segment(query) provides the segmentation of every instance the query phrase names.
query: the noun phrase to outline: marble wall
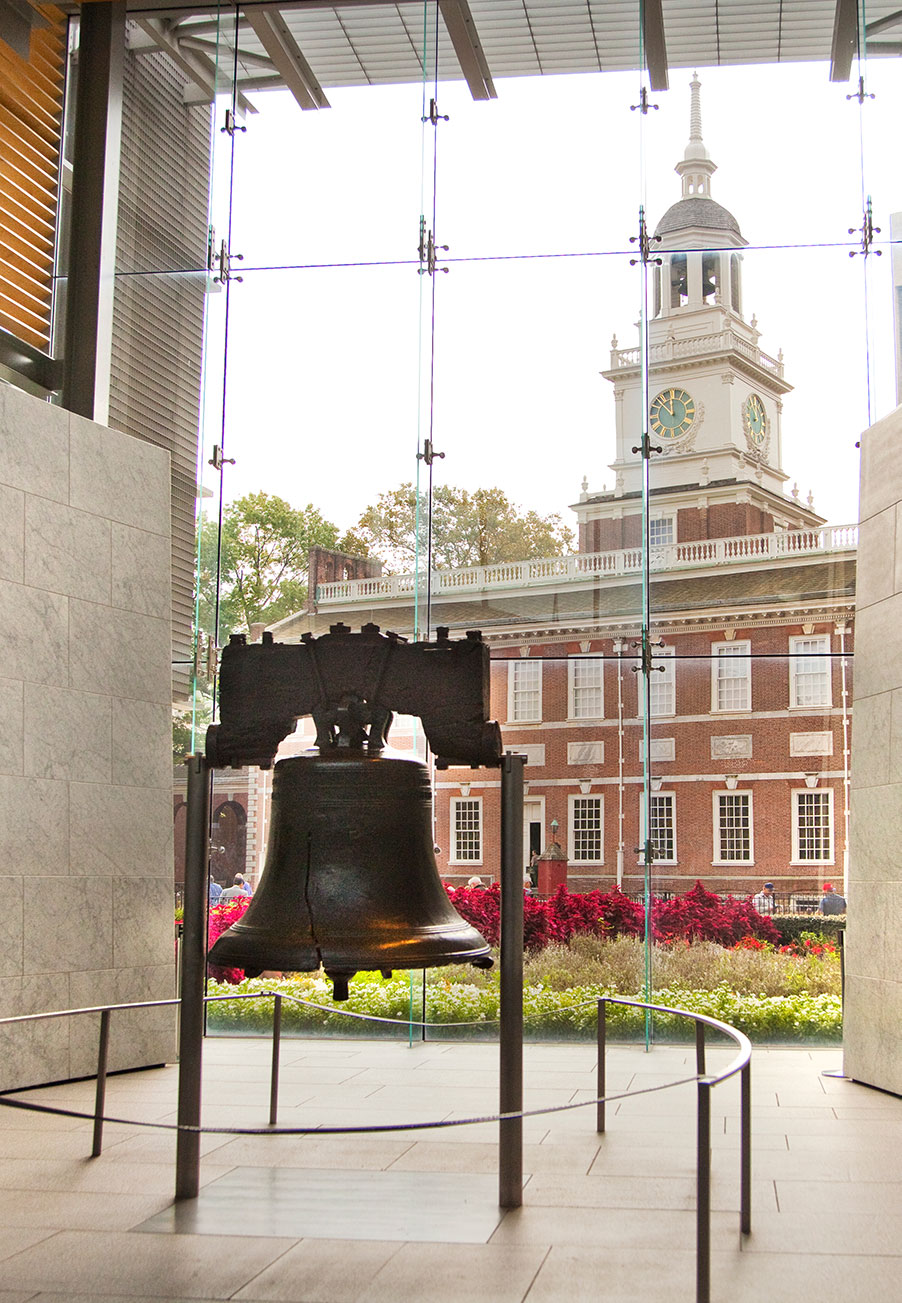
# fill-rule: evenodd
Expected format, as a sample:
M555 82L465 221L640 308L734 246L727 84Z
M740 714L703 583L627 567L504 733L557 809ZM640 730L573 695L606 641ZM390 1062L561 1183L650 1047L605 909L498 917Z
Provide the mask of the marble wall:
M902 797L902 496L902 406L866 431L862 438L860 529L858 554L854 708L851 773L849 907L846 942L844 1069L853 1079L902 1094Z
M169 552L169 453L0 385L0 1017L109 1003L171 998L175 992L172 870ZM98 1014L0 1028L0 1089L90 1074L96 1063ZM112 1015L110 1067L123 1068L172 1060L174 1048L172 1009Z

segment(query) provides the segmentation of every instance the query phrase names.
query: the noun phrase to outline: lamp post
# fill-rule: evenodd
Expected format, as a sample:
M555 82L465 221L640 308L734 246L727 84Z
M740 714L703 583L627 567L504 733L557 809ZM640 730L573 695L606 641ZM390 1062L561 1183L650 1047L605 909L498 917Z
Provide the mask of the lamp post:
M559 826L559 821L555 818L553 818L550 825L551 831L551 839L554 844L557 844L557 834Z

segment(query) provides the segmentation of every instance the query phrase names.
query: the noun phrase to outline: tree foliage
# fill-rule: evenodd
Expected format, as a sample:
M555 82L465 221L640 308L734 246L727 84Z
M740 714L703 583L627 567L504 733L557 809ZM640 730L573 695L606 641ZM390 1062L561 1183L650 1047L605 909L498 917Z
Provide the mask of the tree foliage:
M432 527L433 568L458 568L553 556L574 550L574 536L557 513L541 516L533 510L523 511L498 488L467 490L445 485L436 487L433 494ZM425 494L419 494L419 518L416 487L410 482L379 496L378 501L364 512L352 536L372 554L381 558L389 573L413 570L419 537L421 564L425 564L427 541L427 511Z
M234 501L224 509L220 545L217 520L205 516L201 523L201 563L199 580L201 627L212 631L215 615L217 557L220 571L219 633L221 642L233 631L248 631L253 623L264 622L269 624L303 608L307 595L308 550L315 545L346 550L337 526L325 519L312 504L296 509L279 496L257 491ZM355 539L348 540L351 546L360 546Z

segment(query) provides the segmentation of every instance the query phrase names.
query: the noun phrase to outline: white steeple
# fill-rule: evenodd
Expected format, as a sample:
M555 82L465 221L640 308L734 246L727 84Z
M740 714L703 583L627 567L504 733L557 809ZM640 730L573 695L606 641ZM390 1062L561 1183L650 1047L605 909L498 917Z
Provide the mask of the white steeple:
M710 198L710 180L717 166L711 160L702 138L702 129L700 99L701 84L696 71L690 84L690 132L689 141L685 149L683 159L677 164L675 169L682 180L682 197L706 196Z

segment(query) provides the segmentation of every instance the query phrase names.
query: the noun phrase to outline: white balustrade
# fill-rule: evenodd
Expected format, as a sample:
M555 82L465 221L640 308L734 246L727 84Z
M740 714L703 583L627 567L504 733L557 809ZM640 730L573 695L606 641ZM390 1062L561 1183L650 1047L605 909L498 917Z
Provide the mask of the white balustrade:
M769 559L790 558L855 552L858 536L858 525L844 525L796 531L785 531L654 546L650 549L649 566L656 573L752 563ZM432 572L433 593L480 592L541 587L563 581L584 582L600 577L615 577L641 573L644 557L641 547L590 554L581 553L519 562ZM426 576L409 574L322 584L317 589L316 599L319 606L389 601L411 596L418 586L422 594L426 588Z

